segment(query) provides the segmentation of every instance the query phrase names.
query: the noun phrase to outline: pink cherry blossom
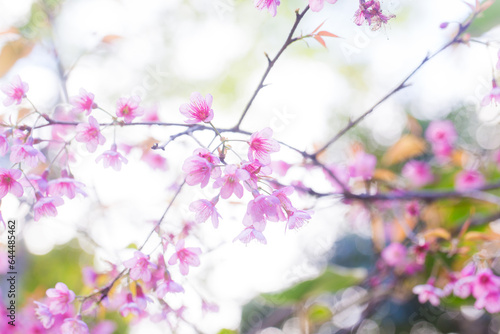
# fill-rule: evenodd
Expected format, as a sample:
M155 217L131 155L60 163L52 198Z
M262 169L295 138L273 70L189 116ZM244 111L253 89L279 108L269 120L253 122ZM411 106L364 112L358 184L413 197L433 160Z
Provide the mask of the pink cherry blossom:
M22 185L17 181L22 175L21 170L17 169L8 169L0 168L0 199L6 196L8 192L9 192L18 197L22 196L24 192Z
M272 161L270 167L272 168L272 172L273 172L282 177L284 177L285 176L292 165L289 164L284 161L280 160L276 161Z
M402 170L402 176L409 180L412 185L416 187L422 187L434 181L434 177L430 167L426 162L421 161L411 160L405 164Z
M233 241L239 240L244 243L246 244L250 242L255 239L256 240L263 244L267 244L267 241L262 232L263 231L265 226L261 225L257 226L252 225L245 228Z
M254 0L254 5L260 10L267 8L270 14L274 17L277 13L277 8L280 4L280 1L278 0Z
M360 4L359 7L355 13L355 17L354 21L359 27L366 21L370 25L372 30L378 30L382 24L386 24L389 20L395 17L394 15L384 15L381 10L380 6L380 2L377 0L360 0Z
M62 198L57 196L51 197L43 197L41 194L37 193L37 202L35 203L33 208L34 212L34 221L38 221L41 217L46 216L54 217L57 216L57 211L56 207L65 203Z
M26 177L22 179L21 179L20 183L25 187L34 187L36 191L43 193L47 191L48 187L48 183L47 178L49 174L47 170L42 173L42 175L30 174Z
M279 199L275 196L271 195L262 195L258 193L254 194L255 198L249 202L247 206L247 210L246 214L243 219L243 224L246 226L250 226L259 227L263 230L266 224L267 220L274 222L286 219L281 208L281 203Z
M316 12L320 11L323 7L324 5L324 1L325 1L332 4L336 3L337 0L309 0L309 6L312 11Z
M86 193L83 190L84 184L73 179L73 178L68 177L66 172L63 177L53 180L49 181L48 186L48 194L52 196L60 196L58 197L67 196L69 199L73 199L76 195L76 193L79 193L86 197Z
M343 192L342 184L345 188L348 184L350 176L349 175L349 171L347 167L342 165L335 165L331 164L327 166L327 169L323 169L323 173L334 189L333 192ZM336 181L331 175L332 173L337 179ZM341 183L340 185L337 181L337 180Z
M482 107L483 106L489 105L492 101L496 104L496 103L500 102L500 87L497 86L497 82L494 78L492 81L492 88L490 92L484 97L481 103ZM499 58L499 62L500 64L500 60Z
M302 227L311 217L309 213L305 211L301 210L293 210L291 211L287 211L288 218L287 225L288 229L294 229Z
M455 176L455 189L459 191L465 191L477 189L485 184L485 180L483 175L479 172L475 170L464 170L460 172Z
M189 210L196 213L195 216L195 223L201 223L205 222L210 217L214 228L218 227L220 215L217 210L215 206L219 198L216 197L210 201L203 199L201 199L191 203L189 207Z
M180 266L180 270L181 274L186 275L189 273L189 266L193 266L196 267L200 265L200 261L198 255L202 254L201 253L201 249L196 247L196 248L192 247L186 248L184 246L185 241L182 239L177 242L176 246L176 250L174 254L170 258L168 262L169 265L175 265L179 260Z
M152 299L145 295L141 285L137 284L136 285L136 299L135 301L141 310L145 310L147 307L147 303L150 302L151 304L152 300Z
M118 152L117 153L117 148L116 144L113 144L110 150L105 151L101 155L96 158L96 163L99 163L102 159L104 168L107 168L111 166L115 171L119 171L121 169L122 163L127 164L128 160L124 157Z
M38 306L35 310L35 314L42 324L42 326L46 329L51 328L55 321L54 315L51 312L48 306L39 302L35 301L33 302Z
M7 153L9 149L9 143L5 135L0 135L0 156L5 156Z
M84 89L80 87L79 95L70 98L70 104L74 106L73 107L72 111L81 112L85 112L86 117L87 116L91 114L92 109L96 109L97 105L94 101L94 94L88 92Z
M158 298L164 298L165 296L168 292L173 293L177 293L184 292L184 288L179 284L175 282L168 277L169 278L158 281L156 289L156 294Z
M362 151L358 151L355 155L349 166L350 177L360 177L365 180L369 180L373 175L377 161L375 155L368 154Z
M249 179L250 177L249 173L246 170L239 168L235 165L227 165L224 171L225 175L214 182L214 188L218 188L221 187L220 195L223 199L227 199L234 193L238 198L242 198L243 194L243 187L240 183L240 181L244 181Z
M147 163L153 170L157 170L166 171L168 168L167 159L161 155L153 152L149 151L142 155L141 160Z
M9 84L3 85L1 88L2 92L7 95L3 102L4 106L8 106L14 103L19 104L23 101L22 100L26 95L26 93L29 89L29 85L21 80L21 79L17 74Z
M75 317L77 318L68 318L64 319L64 321L61 327L61 333L64 334L89 334L89 330L87 324L83 321L82 321L80 316Z
M32 140L30 140L25 144L13 145L11 149L10 160L13 163L22 163L26 166L32 168L37 166L39 162L47 162L45 156L37 149L32 146Z
M279 143L275 140L271 138L273 134L272 128L267 127L262 130L252 134L248 142L249 145L248 158L251 161L257 160L263 165L267 165L271 163L270 155L271 153L278 152L280 149Z
M437 158L442 161L450 157L453 150L453 146L458 137L457 133L454 126L452 122L448 120L442 121L435 121L431 122L426 131L425 136L427 140L431 143L433 151Z
M469 297L472 293L473 288L473 284L475 280L475 275L476 267L473 262L471 262L463 268L459 275L453 280L454 277L452 275L452 279L445 289L452 289L455 295L461 298L465 298Z
M130 259L123 262L124 266L130 269L130 279L137 280L141 279L145 282L148 282L151 278L151 274L150 267L154 268L157 266L149 260L149 256L147 256L140 251L135 251L134 257Z
M252 162L243 162L240 167L245 170L249 173L250 178L244 182L245 188L249 191L259 188L257 182L266 176L272 173L271 167L262 165L257 159Z
M117 102L117 106L116 115L119 117L124 117L124 123L131 123L135 118L143 115L144 111L142 107L139 107L139 104L141 101L140 97L136 96L133 96L129 98L124 97L120 98Z
M192 156L186 159L184 163L182 168L186 174L186 184L193 186L201 183L201 188L204 188L208 183L211 177L214 178L218 178L221 174L220 168L215 165L221 162L218 158L205 149L197 149Z
M393 242L383 250L381 255L383 260L390 266L392 267L396 267L404 263L406 258L407 252L407 251L406 247L399 243L397 243Z
M472 293L475 298L485 297L489 292L496 292L500 291L500 277L494 275L490 268L486 268L488 269L483 269L478 272L473 283L473 289Z
M414 245L411 249L413 253L415 256L415 262L420 265L424 265L426 256L429 249L429 244L423 240L421 240L418 244Z
M213 119L214 115L213 111L211 107L213 99L212 95L208 94L205 98L198 92L193 92L190 97L190 103L182 104L179 109L182 115L188 118L184 122L189 124L193 124L201 122L209 122Z
M444 295L442 290L433 286L434 285L428 284L424 284L422 285L418 285L413 288L412 292L418 295L419 302L423 304L424 303L428 301L434 306L438 306L440 304L440 300Z
M108 320L103 320L105 321L101 321L95 325L92 329L91 334L114 334L117 326L114 321Z
M134 302L133 298L131 293L127 293L127 303L124 304L120 307L119 312L122 317L125 317L131 314L135 316L139 316L141 313L141 309L136 302Z
M290 199L289 200L289 196L293 194L295 188L291 186L287 186L289 187L284 187L273 191L272 195L279 199L280 202L282 207L286 210L294 210L293 206Z
M59 282L55 284L55 288L51 288L46 291L46 294L49 299L48 302L48 306L50 310L53 314L63 314L67 312L70 303L72 303L75 298L75 293L69 289L63 282Z
M77 125L76 130L77 134L75 139L79 142L86 143L87 150L92 153L95 152L98 145L103 145L107 139L101 134L99 124L93 116L89 116L88 123L81 123Z
M485 294L485 295L478 298L477 299L474 305L476 309L482 309L484 308L487 312L492 313L496 313L500 312L500 291L496 290L497 291L491 291Z

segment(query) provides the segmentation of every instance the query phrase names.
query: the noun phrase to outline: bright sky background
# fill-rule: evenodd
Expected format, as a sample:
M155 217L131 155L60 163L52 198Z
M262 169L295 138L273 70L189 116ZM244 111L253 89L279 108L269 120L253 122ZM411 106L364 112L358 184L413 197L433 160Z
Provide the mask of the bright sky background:
M94 93L100 106L114 112L116 99L124 95L141 94L146 106L157 106L162 121L182 122L179 105L187 102L192 91L214 94L215 125L223 127L234 125L266 67L265 51L272 57L282 44L293 21L293 9L305 7L306 1L282 1L276 18L252 8L252 1L215 0L167 1L69 0L55 21L54 38L63 62L68 68L79 59L68 80L69 95L77 95L80 86ZM323 29L339 35L340 39L327 39L327 50L313 40L297 43L284 53L267 80L271 85L261 91L243 125L244 130L255 131L270 125L275 131L275 137L302 150L322 143L345 124L345 115L358 116L397 85L429 52L433 52L449 40L455 30L454 24L444 30L439 29L440 22L459 21L467 15L467 7L459 0L384 1L382 5L397 16L388 26L376 32L353 24L356 1L339 0L335 5L326 4L323 12L307 14L298 31L307 34L324 21ZM210 333L222 327L237 328L240 318L240 306L260 292L275 291L321 271L323 255L329 251L339 230L362 229L344 224L345 209L331 200L321 200L314 209L314 216L310 223L298 231L284 232L284 225L269 225L265 232L269 245L232 243L232 239L243 229L241 221L246 206L243 201L219 205L223 219L217 231L208 222L196 232L206 243L200 247L209 252L201 258L202 266L192 270L186 281L179 275L173 277L197 288L208 300L219 304L221 312L205 317L199 325ZM87 185L89 198L80 197L66 202L55 219L43 219L39 222L21 222L26 244L33 254L43 254L77 236L83 248L91 250L90 243L76 231L84 228L102 248L95 255L95 266L105 271L104 259L117 263L131 257L132 249L122 250L132 243L142 244L154 221L160 217L170 198L167 189L178 179L182 162L197 147L189 137L168 145L163 155L169 160L169 172L151 171L134 150L128 157L129 162L120 173L95 164L96 155L80 150L73 173ZM362 124L379 145L390 145L396 141L404 129L408 110L417 118L426 119L446 116L461 99L478 103L489 87L495 50L473 44L457 47L433 60L411 81L413 85L390 99ZM46 46L38 45L28 57L20 60L2 81L18 74L30 85L29 95L40 110L50 111L59 97L57 70ZM181 219L193 218L187 208L192 199L211 198L213 190L186 187L164 224L176 226ZM31 0L2 1L0 5L0 32L27 20ZM174 129L155 128L117 129L117 140L132 144L150 134L163 143ZM31 208L9 195L2 202L3 217L23 217ZM307 173L293 168L287 180L302 179L319 190L326 189L322 173ZM330 150L329 161L346 161L345 144L341 142ZM283 147L276 158L300 163L300 157ZM483 121L493 123L498 117L498 111L482 110L479 115ZM108 34L122 37L104 47L100 41ZM486 145L500 146L497 136L482 141ZM153 238L144 250L152 251L158 242ZM144 333L146 323L136 327L132 333ZM295 198L306 209L314 203ZM105 149L110 145L113 130L109 130ZM188 317L198 319L194 306ZM188 291L184 300L197 301ZM187 242L189 246L200 245L194 239ZM199 141L211 140L198 133ZM0 46L10 37L2 36ZM97 198L103 207L94 204Z

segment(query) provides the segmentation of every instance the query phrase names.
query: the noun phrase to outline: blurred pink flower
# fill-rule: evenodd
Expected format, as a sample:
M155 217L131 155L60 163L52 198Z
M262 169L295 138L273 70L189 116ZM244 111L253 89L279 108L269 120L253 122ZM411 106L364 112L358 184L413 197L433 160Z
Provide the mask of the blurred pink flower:
M20 104L22 100L26 95L26 93L29 89L29 85L21 80L21 79L17 74L8 85L6 84L1 87L2 92L7 95L3 102L4 106L8 106L14 104L12 103Z
M500 102L500 87L497 86L497 82L494 78L492 81L492 88L490 92L484 97L481 103L482 107L483 106L489 105L492 101L496 104L498 102ZM499 60L499 65L500 63L500 58Z
M153 170L158 170L165 171L169 168L168 167L167 159L161 155L153 152L149 151L142 155L141 160L147 163Z
M149 256L147 256L140 251L135 251L134 257L130 259L123 262L124 266L130 269L130 279L137 280L141 279L145 282L148 282L151 278L150 266L151 267L156 269L156 265L149 260Z
M217 211L215 206L218 200L218 197L216 197L210 201L203 199L198 200L191 203L189 207L189 211L195 212L195 223L201 223L205 222L210 217L214 228L218 227L220 215Z
M170 258L168 262L169 265L175 265L179 260L180 266L180 270L181 274L186 275L189 273L189 266L195 266L195 267L200 265L200 261L198 255L202 254L201 253L201 249L196 247L185 248L184 245L185 242L183 238L177 242L176 247L176 251Z
M475 298L483 297L492 292L498 292L500 289L500 277L494 275L490 268L486 268L488 269L483 269L479 271L476 275L474 280L473 285L472 293Z
M362 151L358 151L354 157L349 166L349 172L351 177L360 177L365 180L370 179L373 175L377 161L375 155L368 154Z
M37 202L35 203L33 208L34 212L34 220L37 221L44 216L54 217L58 214L56 207L65 203L62 198L57 196L51 197L44 197L39 193L36 194Z
M270 154L280 150L280 146L278 142L272 138L273 132L271 128L267 127L262 130L252 134L248 142L249 145L248 158L251 161L257 160L263 165L267 165L271 163Z
M496 290L497 291L490 291L485 294L485 295L478 298L477 299L474 305L476 309L483 309L483 308L490 313L496 313L500 312L500 291Z
M21 170L17 169L8 169L0 168L0 199L6 196L9 191L14 195L18 197L22 196L24 192L22 185L17 181L22 175Z
M286 219L283 212L281 207L281 203L277 196L269 195L264 195L256 193L253 196L257 196L247 204L247 211L243 219L243 224L246 226L253 226L257 228L264 230L267 220L274 222Z
M27 166L32 168L37 166L39 162L45 162L46 160L45 156L37 149L32 146L32 140L30 140L25 144L13 145L11 149L10 160L13 163L23 163Z
M267 8L270 14L274 17L277 13L277 8L280 4L280 1L278 0L254 0L254 5L260 10Z
M413 186L417 187L421 187L433 182L434 178L430 166L426 162L420 161L412 160L407 162L402 169L402 176L408 179Z
M447 119L442 121L435 121L431 122L426 131L425 136L427 140L431 143L433 152L439 160L443 160L449 157L453 150L453 146L458 137L458 136L453 123Z
M110 166L116 171L122 170L121 169L122 163L127 164L128 160L119 153L117 152L117 148L116 144L113 144L110 150L105 151L101 155L96 158L96 163L99 163L102 159L104 168L108 168Z
M464 170L460 172L455 176L455 189L459 191L466 191L480 188L482 186L485 184L485 180L482 174L475 170Z
M399 243L394 242L389 245L383 250L381 255L383 260L387 263L387 265L394 267L398 266L404 263L406 259L407 251L406 247Z
M326 166L327 169L323 169L323 172L326 178L331 184L334 189L334 192L342 192L343 190L342 184L345 188L348 185L350 176L349 175L349 171L347 167L342 165L335 165L331 164ZM339 180L340 184L333 178L331 174L332 174Z
M224 171L225 175L217 179L214 183L214 188L218 188L221 187L220 195L223 199L227 199L234 193L238 198L242 198L243 194L243 187L240 183L240 181L245 181L250 178L250 174L246 170L239 168L235 165L227 165Z
M413 293L418 295L419 302L423 304L424 303L428 301L434 306L438 306L440 304L440 300L444 295L442 290L433 286L433 285L428 284L424 284L422 285L418 285L413 288Z
M120 98L117 102L117 106L116 115L119 117L124 117L124 123L131 123L135 118L143 115L144 111L142 107L138 107L141 101L140 97L136 96L133 96L128 98L124 97Z
M5 135L0 135L0 156L5 156L7 153L9 149L9 143Z
M50 328L54 323L55 319L48 306L39 302L35 301L33 302L38 306L35 310L35 314L42 324L42 326L46 329Z
M101 134L99 124L93 116L89 116L88 123L81 123L77 125L76 130L77 134L75 139L79 142L86 143L87 150L92 153L95 152L98 145L103 145L107 139Z
M323 8L324 4L325 1L332 4L336 3L337 0L309 0L309 6L312 11L317 12L321 10Z
M89 334L89 330L87 325L86 323L82 321L80 316L75 317L77 318L68 318L64 319L64 322L61 327L61 333L64 334Z
M46 294L49 299L48 301L50 312L54 314L63 314L67 312L69 304L73 302L75 298L75 293L69 289L63 282L59 282L55 284L55 288L51 288L46 291Z
M70 104L74 106L73 107L72 111L81 112L85 112L86 117L87 116L91 114L92 109L96 109L97 105L94 101L94 94L87 92L84 88L80 88L78 96L74 96L70 98Z
M124 304L120 307L119 312L122 317L125 317L129 315L129 314L133 314L134 316L138 316L141 314L141 310L137 303L135 302L134 301L131 293L127 293L127 303Z
M205 98L198 92L193 92L190 97L190 103L182 104L179 109L182 115L188 118L183 122L190 124L202 122L208 123L213 119L214 115L213 111L211 107L213 99L212 95L208 94Z
M82 183L77 181L72 178L68 177L66 172L64 170L60 178L55 179L48 182L48 194L52 196L60 196L58 197L66 196L70 199L73 199L76 195L76 193L79 193L86 197L86 193L82 189L86 186Z
M211 154L208 150L204 149L198 149L194 151L193 156L187 158L184 162L182 169L187 174L186 179L186 183L191 186L201 184L201 188L204 188L208 183L211 177L214 178L218 178L221 174L220 168L215 166L221 162L215 155Z
M267 242L266 239L262 233L262 230L263 232L265 226L261 225L260 227L251 225L251 226L246 227L233 241L239 240L244 243L246 244L255 239L256 240L264 244L268 243Z
M294 229L302 227L311 217L309 213L305 211L301 210L299 210L293 209L295 210L287 211L288 218L287 225L288 229Z
M177 293L184 292L184 288L179 284L171 280L170 276L168 274L168 278L158 281L156 288L156 293L158 298L164 298L167 293L169 292L173 293Z

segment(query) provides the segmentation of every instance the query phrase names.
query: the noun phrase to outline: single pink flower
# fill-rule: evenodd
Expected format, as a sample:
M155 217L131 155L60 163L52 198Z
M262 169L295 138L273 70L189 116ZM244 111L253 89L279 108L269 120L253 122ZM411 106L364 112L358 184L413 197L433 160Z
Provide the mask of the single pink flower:
M168 167L167 159L161 155L153 152L147 151L146 153L142 155L141 160L148 164L153 170L158 170L165 171L169 168Z
M48 187L48 183L47 178L49 174L47 170L42 173L42 175L30 174L25 178L21 179L20 183L25 187L34 187L37 192L45 193L47 191Z
M287 186L289 187L283 187L274 191L273 191L272 195L278 198L280 202L282 207L286 210L294 210L293 206L290 199L289 200L289 196L293 194L295 188L291 186Z
M153 302L152 299L145 295L141 285L137 284L136 285L136 297L135 301L141 310L145 310L147 308L147 304L148 302L151 303Z
M284 161L280 160L276 161L272 161L270 165L270 168L271 166L273 172L282 177L284 177L285 176L292 165L289 164Z
M254 0L254 5L255 5L257 9L261 10L265 8L266 8L273 17L277 14L277 8L280 4L280 0Z
M496 313L500 312L500 291L496 290L498 291L491 291L487 293L483 296L478 298L477 299L474 305L476 309L486 309L487 312L492 313Z
M64 334L89 334L89 330L87 324L83 321L82 321L80 316L78 316L74 318L68 318L64 319L64 321L61 327L61 333Z
M241 168L245 170L249 173L249 179L244 182L245 188L249 191L251 191L258 188L258 181L262 179L262 178L271 174L272 170L269 165L265 166L261 164L259 160L255 160L251 162L245 162L241 163Z
M317 12L321 10L323 8L325 0L309 0L309 6L312 11ZM327 0L325 1L332 4L336 3L337 0Z
M220 168L215 166L220 163L219 158L212 154L206 149L198 149L194 151L193 156L187 158L184 163L182 169L187 174L186 179L186 183L191 186L201 184L201 188L204 188L208 183L211 177L216 178L220 177L221 173Z
M49 329L54 324L55 320L54 316L51 312L48 306L39 302L35 301L34 302L37 306L36 310L35 308L35 313L37 317L40 321L45 329Z
M117 102L117 106L116 115L119 117L124 117L124 123L131 123L135 118L143 115L144 111L142 107L139 107L139 104L141 101L140 97L136 96L133 96L129 98L124 97L120 98Z
M252 225L245 228L233 241L239 240L244 243L246 244L250 242L255 239L256 240L263 244L267 244L267 241L262 232L264 230L264 226L254 226Z
M255 192L254 196L257 196L247 204L247 210L246 214L243 219L243 224L246 226L252 226L261 228L263 231L268 219L273 222L277 222L286 219L282 210L280 200L276 196L270 195L261 195Z
M371 27L372 30L378 30L382 24L386 24L389 20L395 17L393 14L387 15L383 14L380 7L380 2L377 0L360 0L360 3L359 7L355 13L355 17L354 21L359 27L366 21Z
M434 306L438 306L440 304L440 300L444 295L442 290L433 286L433 285L428 284L424 284L422 285L418 285L413 288L412 292L418 295L419 302L423 304L424 303L428 301Z
M305 211L301 210L295 210L295 209L291 211L287 211L288 218L287 225L288 229L294 229L302 227L311 217L309 213Z
M349 174L349 170L346 166L340 165L327 165L327 169L323 169L323 172L326 178L331 184L334 189L334 192L343 192L342 184L345 188L348 185L350 176ZM337 180L331 175L333 174L337 179Z
M107 168L111 166L115 171L117 171L121 170L122 163L127 164L128 160L119 153L117 152L117 148L116 144L113 144L110 150L105 151L101 155L96 158L96 163L99 163L102 159L104 168Z
M125 317L131 314L135 316L139 316L141 314L141 310L138 304L134 301L131 293L127 293L127 302L120 307L119 312L122 317Z
M373 175L377 161L375 155L368 154L362 151L356 152L356 154L350 164L349 167L350 177L360 177L364 180L369 180Z
M390 266L393 267L399 266L405 262L407 251L406 247L399 243L397 243L393 242L383 250L381 255L383 260Z
M458 137L457 133L454 126L452 122L448 120L442 121L435 121L431 122L426 131L425 136L427 140L431 143L433 152L438 160L444 161L450 157L453 150L453 146Z
M170 276L168 274L168 278L158 281L156 289L156 293L157 297L161 299L165 297L165 296L168 292L173 293L177 293L184 292L184 288L179 284L171 280Z
M45 162L46 160L45 156L37 149L32 146L32 140L30 140L25 144L13 145L11 149L10 160L13 163L23 163L27 166L32 168L37 166L39 162Z
M59 282L55 284L55 288L51 288L46 291L46 294L49 299L48 302L48 306L50 310L53 314L63 314L67 312L69 304L73 302L75 298L75 293L69 289L63 282Z
M24 192L22 185L15 180L21 179L22 174L21 170L17 169L8 169L0 168L0 199L6 196L9 191L14 195L18 197L22 196Z
M196 267L200 265L200 261L198 256L201 254L201 249L196 247L185 248L184 245L185 242L183 238L177 242L176 247L176 251L170 258L168 262L169 265L175 265L179 260L180 264L180 270L181 274L186 275L189 273L189 266L194 266Z
M459 191L465 191L477 189L485 184L485 180L483 175L479 172L475 170L464 170L460 172L455 176L455 189Z
M496 106L496 103L500 102L500 87L497 86L497 82L494 78L492 81L492 88L490 92L484 97L481 103L482 106L486 106L490 104L493 100ZM500 59L499 62L500 64Z
M48 182L48 194L52 196L60 196L58 197L66 196L70 199L73 199L76 195L76 193L79 193L86 197L86 194L83 189L85 186L84 184L73 179L74 178L67 177L67 173L64 171L61 176L62 177Z
M271 128L267 127L262 130L254 133L253 133L248 141L249 146L248 157L250 161L258 160L262 165L267 165L271 163L270 154L280 150L280 146L278 142L272 138L273 132Z
M220 215L217 210L215 206L218 201L218 197L216 197L210 201L203 199L201 199L191 203L189 207L189 210L196 213L195 216L195 223L202 223L211 218L212 223L215 229L218 227Z
M477 274L473 283L473 289L472 293L475 298L480 298L485 296L489 293L494 292L500 292L500 277L494 275L490 268L480 270Z
M234 193L237 197L241 199L243 195L243 187L240 183L240 181L247 181L250 177L249 173L246 170L239 168L235 165L227 165L224 171L225 175L217 179L214 183L214 188L218 188L221 187L220 195L223 199L227 199Z
M141 279L145 282L148 282L151 278L151 273L150 268L156 268L156 265L150 261L148 256L139 251L135 251L134 257L130 259L123 262L124 266L130 269L130 279L137 280Z
M35 203L33 208L34 212L34 220L37 221L43 216L47 216L54 217L57 215L57 211L56 207L65 203L62 198L57 196L53 197L44 197L39 193L36 194L37 202Z
M90 115L90 114L92 110L97 108L97 104L94 101L94 94L88 92L84 89L80 87L79 95L70 98L70 104L74 106L73 107L72 111L81 112L85 112L86 116Z
M208 123L213 119L214 115L213 111L211 107L213 99L212 95L208 94L205 98L198 92L193 92L190 97L190 104L187 103L180 106L180 110L181 114L188 118L183 122L190 124L202 122Z
M9 143L5 135L0 135L0 156L5 156L7 153L9 149Z
M402 170L402 176L409 180L412 185L416 187L422 187L434 181L434 177L430 167L426 162L421 161L411 160L405 164Z
M101 134L99 124L93 116L89 116L88 123L81 123L77 125L76 130L77 134L75 139L79 142L86 143L87 150L92 153L95 152L98 145L103 145L107 139Z
M8 106L14 103L19 104L23 101L22 100L26 95L26 93L29 89L29 85L21 80L21 79L17 74L9 84L3 85L1 88L2 92L7 95L3 102L4 106Z

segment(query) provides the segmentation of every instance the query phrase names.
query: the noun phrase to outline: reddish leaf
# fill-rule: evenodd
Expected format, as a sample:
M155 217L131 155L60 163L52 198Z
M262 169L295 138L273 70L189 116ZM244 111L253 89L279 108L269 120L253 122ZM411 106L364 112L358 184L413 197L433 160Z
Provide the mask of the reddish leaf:
M334 34L327 31L321 31L316 34L322 36L333 37L338 38L339 36Z
M311 34L312 35L314 35L316 31L318 31L321 27L326 21L326 20L322 22Z
M326 48L326 44L322 37L318 35L315 35L314 38L322 45Z

